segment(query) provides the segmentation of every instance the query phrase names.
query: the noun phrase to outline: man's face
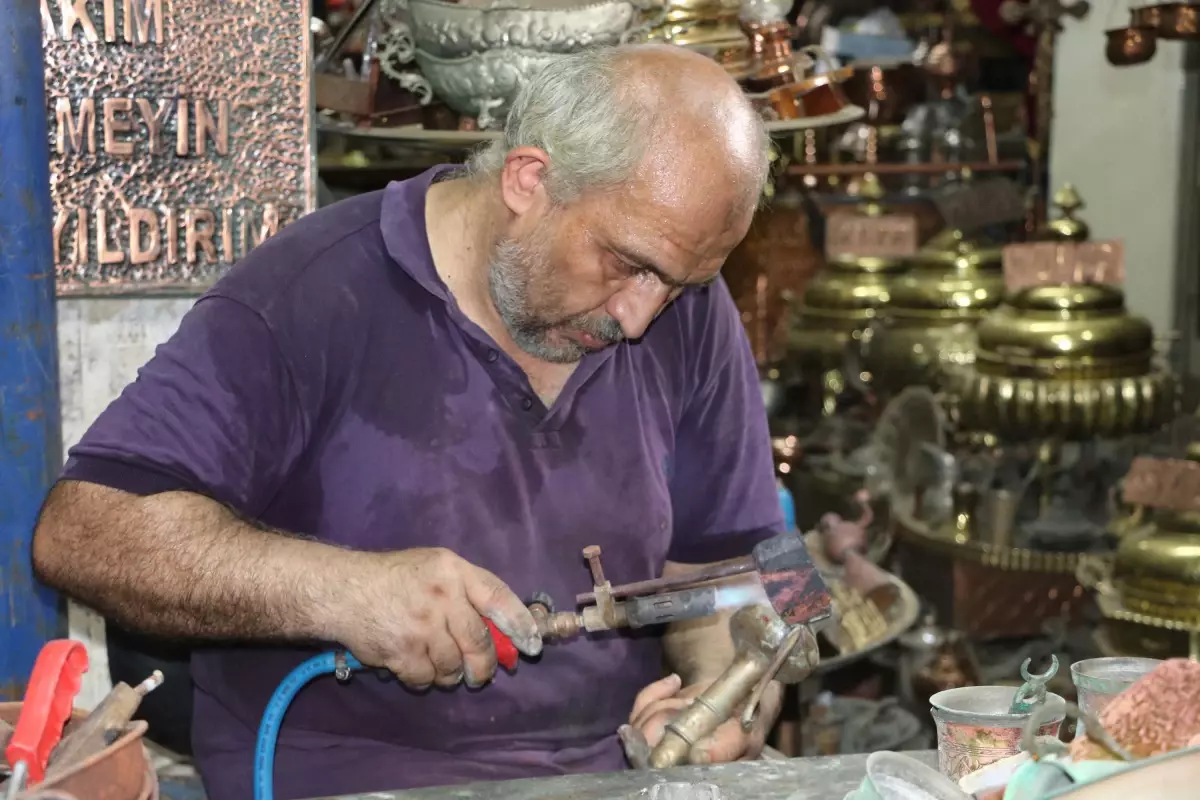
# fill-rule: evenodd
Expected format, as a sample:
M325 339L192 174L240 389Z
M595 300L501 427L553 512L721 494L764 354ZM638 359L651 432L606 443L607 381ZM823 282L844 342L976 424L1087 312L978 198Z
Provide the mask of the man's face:
M523 351L541 360L554 363L575 363L588 353L628 339L640 338L654 318L686 289L713 281L728 254L744 236L751 217L749 210L732 214L712 195L651 192L639 181L619 189L585 194L570 204L545 207L518 219L492 249L489 278L491 297L512 338Z

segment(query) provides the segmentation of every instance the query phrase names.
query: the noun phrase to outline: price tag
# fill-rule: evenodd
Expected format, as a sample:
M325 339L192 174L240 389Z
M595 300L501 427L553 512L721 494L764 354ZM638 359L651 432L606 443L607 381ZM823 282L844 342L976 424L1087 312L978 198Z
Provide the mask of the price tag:
M1178 459L1137 457L1123 480L1122 495L1125 504L1164 509L1179 512L1200 511L1200 462Z
M1124 244L1118 240L1074 243L1045 242L1010 245L1003 249L1003 268L1007 288L1012 291L1031 286L1068 283L1102 283L1121 285L1124 281Z
M1025 198L1020 188L1011 180L1004 178L995 178L954 185L934 196L933 201L948 228L971 232L994 225L1005 224L1024 219L1026 212Z
M918 239L918 225L914 215L885 215L873 217L849 213L832 213L827 217L826 236L826 253L828 257L848 256L885 258L909 256L917 253Z

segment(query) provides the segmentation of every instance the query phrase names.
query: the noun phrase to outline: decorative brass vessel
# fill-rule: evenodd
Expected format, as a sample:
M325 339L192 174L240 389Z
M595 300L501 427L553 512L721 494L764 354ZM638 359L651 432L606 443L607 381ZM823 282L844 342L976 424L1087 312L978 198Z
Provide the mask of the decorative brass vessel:
M875 330L867 349L864 364L874 377L873 384L880 392L893 393L908 385L919 384L938 388L946 366L966 365L974 360L974 327L987 313L1000 305L1006 292L1001 267L1001 250L971 240L960 231L951 230L935 236L912 261L912 271L898 278L891 289L883 326Z
M1176 415L1177 380L1156 358L1154 333L1148 321L1127 311L1122 289L1108 284L1033 285L1015 293L978 325L975 362L954 370L950 379L958 421L963 429L988 432L1010 441L1050 438L1062 441L1147 433L1162 426ZM1089 238L1088 226L1074 216L1084 203L1069 184L1053 196L1062 216L1046 224L1036 239L1079 243Z
M832 258L806 288L797 316L788 334L789 359L805 374L821 373L842 368L849 356L860 348L866 330L888 304L898 279L910 266L904 257L866 257L844 255ZM878 217L887 213L880 201L884 191L873 175L868 177L859 193L865 201L853 212L861 216Z
M1018 292L979 325L975 364L959 372L956 388L958 419L965 428L987 431L1008 439L1056 438L1072 440L1096 436L1112 437L1148 432L1166 423L1174 416L1177 384L1173 375L1156 363L1153 332L1149 322L1126 311L1123 291L1108 285L1033 286Z
M741 80L753 71L751 41L738 22L739 3L728 0L669 0L654 19L648 40L674 44L694 50L712 58L722 65L731 76Z
M1200 512L1154 509L1148 523L1123 537L1116 553L1112 574L1113 584L1127 609L1156 617L1200 625ZM1200 462L1200 442L1193 442L1188 448L1187 459Z

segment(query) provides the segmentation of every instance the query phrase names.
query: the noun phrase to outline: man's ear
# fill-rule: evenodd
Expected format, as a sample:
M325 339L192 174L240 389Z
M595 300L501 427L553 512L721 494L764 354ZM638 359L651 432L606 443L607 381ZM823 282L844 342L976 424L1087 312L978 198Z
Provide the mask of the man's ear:
M514 215L520 216L545 203L547 198L543 179L545 172L549 165L549 155L540 148L524 146L513 150L508 154L500 176L501 195L504 203Z

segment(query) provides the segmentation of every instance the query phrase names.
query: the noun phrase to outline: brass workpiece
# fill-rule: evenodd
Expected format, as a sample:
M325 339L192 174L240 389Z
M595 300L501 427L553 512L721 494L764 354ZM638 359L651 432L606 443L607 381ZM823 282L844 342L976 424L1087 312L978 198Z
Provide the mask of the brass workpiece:
M772 679L786 684L798 683L810 674L819 661L818 644L809 626L787 626L769 606L747 606L736 612L730 619L730 630L737 654L733 662L717 680L665 727L662 740L650 753L648 767L658 769L685 764L693 746L734 715L736 708L746 701L742 717L743 728L750 728L763 691Z

